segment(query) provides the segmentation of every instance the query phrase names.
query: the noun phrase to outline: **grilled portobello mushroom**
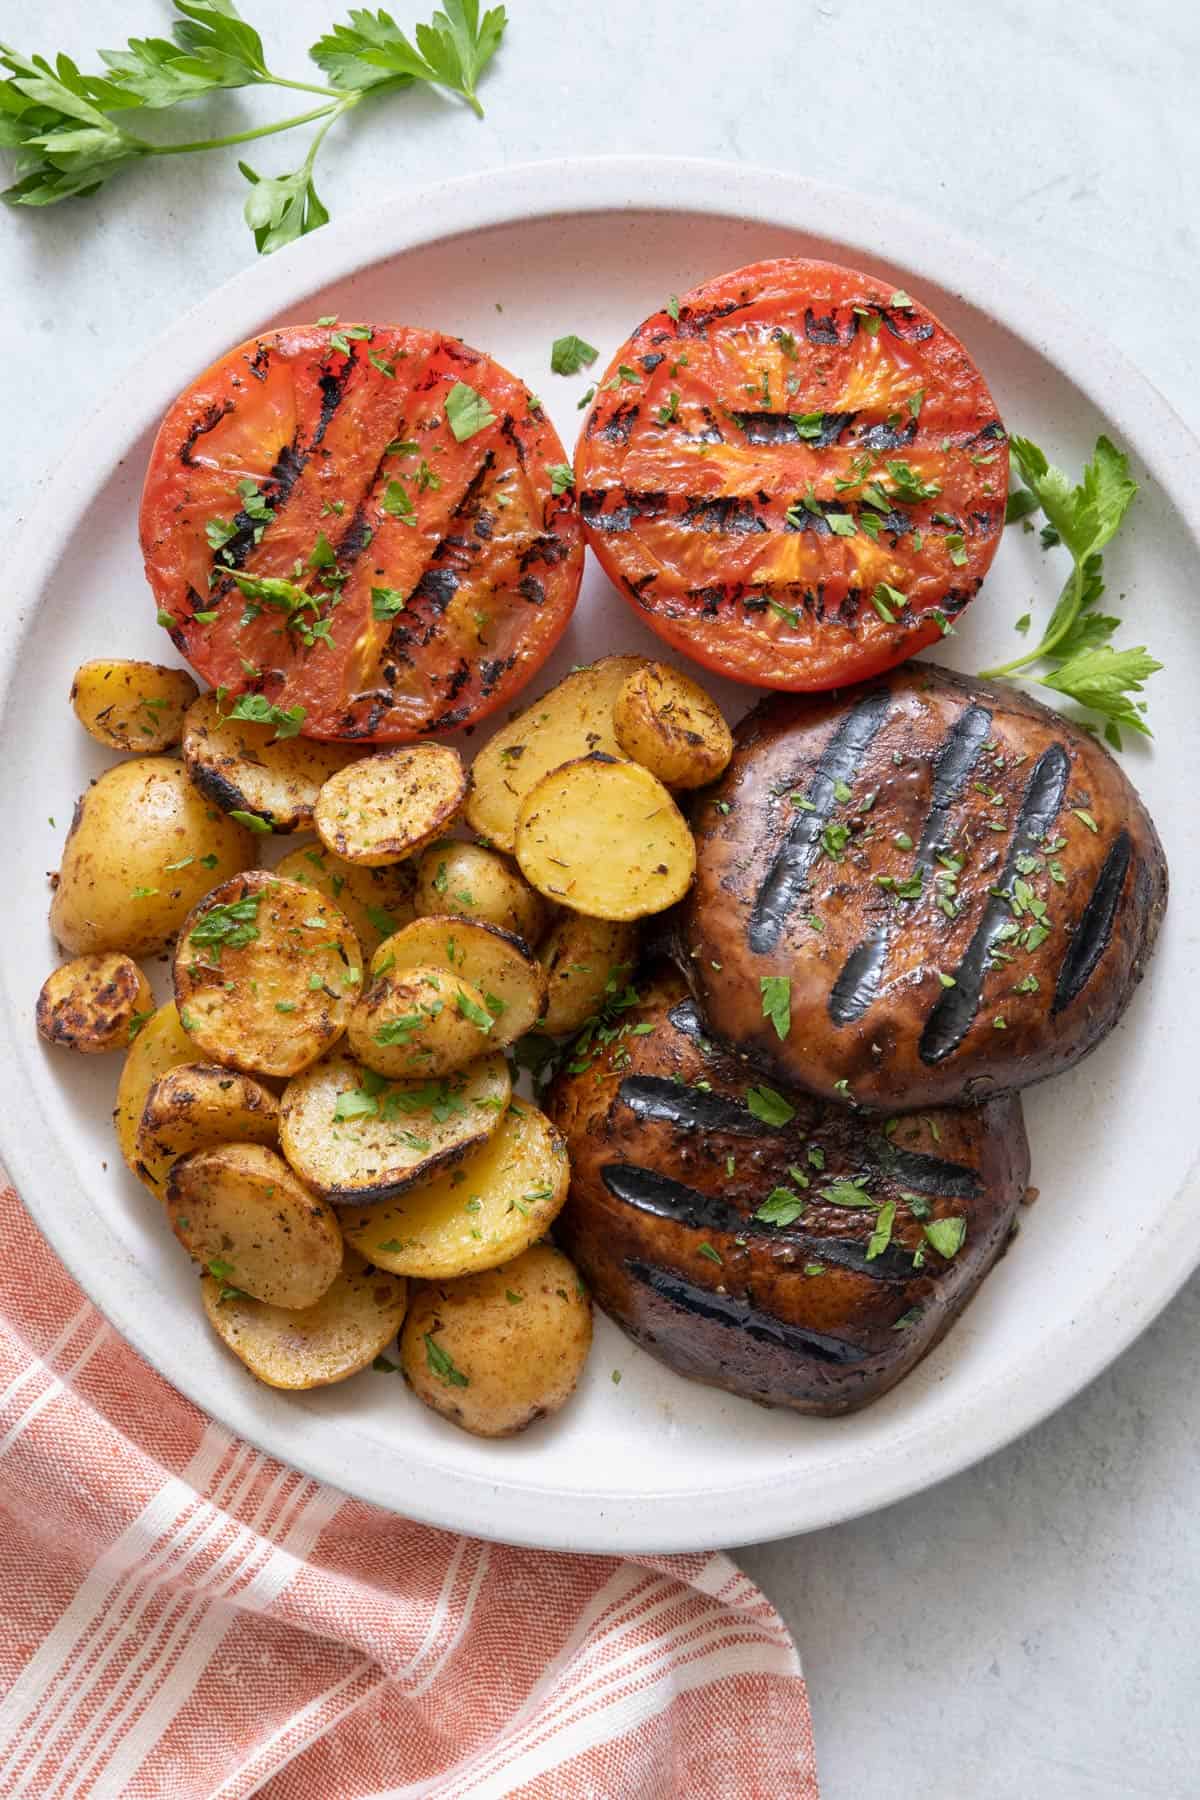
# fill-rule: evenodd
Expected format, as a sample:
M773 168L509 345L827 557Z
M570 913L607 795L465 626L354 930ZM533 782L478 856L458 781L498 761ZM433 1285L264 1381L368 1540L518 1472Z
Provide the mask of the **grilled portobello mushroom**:
M1015 688L916 663L859 689L817 699L777 694L756 707L738 727L730 768L696 808L697 880L678 918L675 951L709 1028L790 1083L870 1109L901 1110L984 1099L1068 1069L1116 1024L1147 964L1167 902L1167 866L1154 825L1122 770L1097 740Z
M899 1381L943 1335L1003 1251L1028 1180L1029 1158L1019 1097L1005 1095L978 1106L877 1121L798 1092L763 1088L752 1064L710 1042L682 979L673 971L652 982L604 1048L575 1059L551 1086L546 1108L567 1139L572 1172L569 1200L555 1230L603 1308L645 1348L685 1376L800 1412L834 1416L864 1407Z

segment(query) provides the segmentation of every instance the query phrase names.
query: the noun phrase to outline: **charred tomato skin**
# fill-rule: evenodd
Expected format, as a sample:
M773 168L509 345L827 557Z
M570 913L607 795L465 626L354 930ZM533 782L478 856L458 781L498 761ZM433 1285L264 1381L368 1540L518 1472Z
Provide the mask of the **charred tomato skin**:
M587 540L622 596L667 644L714 671L753 686L817 691L869 678L936 642L976 594L1001 538L1007 489L1008 439L983 376L958 340L927 307L889 284L837 265L796 258L756 263L703 284L648 318L619 350L599 385L577 445L575 467Z
M573 611L582 571L582 537L573 491L556 494L551 470L567 461L560 440L525 385L490 358L445 334L412 327L320 324L282 327L234 347L189 385L169 408L156 438L143 491L139 529L148 580L174 642L201 676L231 693L260 692L281 707L305 707L305 736L391 744L473 724L511 701L552 652ZM292 582L315 599L294 613L240 590L236 576Z

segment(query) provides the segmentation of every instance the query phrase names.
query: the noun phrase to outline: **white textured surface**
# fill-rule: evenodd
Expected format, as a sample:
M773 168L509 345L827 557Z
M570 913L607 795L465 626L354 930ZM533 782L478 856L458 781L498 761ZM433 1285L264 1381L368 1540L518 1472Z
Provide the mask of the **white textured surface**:
M1110 333L1200 429L1200 359L1190 330L1198 230L1189 206L1200 158L1200 126L1192 88L1200 35L1195 9L1151 0L1134 15L1107 0L1067 0L1056 8L927 0L921 8L763 0L751 11L705 0L669 7L615 0L586 7L518 0L504 54L483 95L489 116L482 125L431 96L400 97L328 143L321 192L335 214L403 182L562 153L673 149L808 170L919 207L1025 269ZM905 1800L1118 1800L1130 1795L1187 1796L1200 1789L1193 1619L1200 1596L1193 1508L1200 1412L1200 1284L1195 1279L1147 1336L1073 1406L985 1466L877 1517L744 1555L797 1631L809 1675L827 1800L851 1800L876 1791ZM246 263L249 240L236 216L244 189L229 156L142 169L88 205L4 218L0 250L10 427L1 492L8 523L23 510L39 473L69 447L72 426L118 378L134 351L189 301ZM166 9L151 0L43 0L33 41L14 9L2 32L29 49L87 51L159 26ZM303 46L336 14L321 0L246 0L281 70L300 75ZM222 119L272 115L272 99L229 95L214 104ZM288 167L289 140L259 148L256 167Z

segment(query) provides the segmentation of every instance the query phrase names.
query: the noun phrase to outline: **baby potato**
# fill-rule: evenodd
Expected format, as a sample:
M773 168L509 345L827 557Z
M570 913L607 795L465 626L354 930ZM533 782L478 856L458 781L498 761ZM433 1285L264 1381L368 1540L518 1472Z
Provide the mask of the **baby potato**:
M492 1053L450 1076L391 1084L348 1057L334 1054L288 1083L281 1107L281 1148L291 1166L308 1186L337 1204L364 1205L385 1201L445 1165L454 1163L497 1130L511 1099L511 1076L505 1057Z
M276 1306L297 1310L314 1305L333 1283L342 1267L343 1241L336 1217L328 1207L303 1186L277 1152L255 1143L233 1143L193 1152L172 1164L167 1180L167 1212L170 1225L184 1248L224 1285Z
M494 925L477 920L433 915L416 919L378 947L369 965L372 979L414 968L432 968L456 975L480 993L494 1024L488 1040L492 1048L504 1048L526 1033L540 1017L545 1003L545 973L524 941Z
M195 1061L195 1047L181 1026L175 1003L169 1002L154 1012L132 1039L119 1080L113 1118L121 1154L133 1174L148 1185L152 1185L138 1158L137 1137L146 1099L155 1081L174 1066Z
M592 918L578 913L564 912L552 927L539 953L547 974L548 1004L538 1028L554 1036L575 1032L600 1009L611 981L625 985L637 955L637 927L630 923Z
M293 848L274 868L277 876L300 882L331 899L348 919L360 943L364 957L369 957L383 940L414 918L415 863L408 861L371 868L353 865L333 855L318 842Z
M496 1270L415 1286L401 1338L401 1363L405 1378L424 1404L467 1431L483 1437L504 1437L522 1431L537 1419L560 1410L573 1392L590 1348L592 1333L591 1302L570 1261L550 1245L537 1245Z
M257 713L270 714L270 704L263 696L245 695L231 705L246 709L247 717L234 717L222 712L216 694L204 694L189 708L184 726L182 749L184 761L196 786L227 813L243 812L263 821L275 831L287 833L311 826L314 806L323 783L358 754L344 745L313 742L294 735L279 737L275 723L257 721Z
M147 1021L154 1009L153 995L143 972L131 958L115 951L78 957L57 968L44 982L37 1001L36 1020L39 1033L46 1041L87 1055L128 1048L136 1020Z
M341 1271L318 1301L300 1310L285 1309L234 1292L228 1284L206 1273L201 1282L201 1297L207 1316L218 1336L259 1380L275 1388L297 1391L341 1382L368 1366L394 1340L405 1314L407 1282L370 1267L356 1251L346 1246Z
M643 766L597 753L564 765L544 776L523 800L517 822L517 860L527 880L550 899L577 912L608 920L630 920L664 911L685 895L695 876L696 852L691 830L665 786Z
M565 1144L559 1132L538 1108L523 1100L511 1103L496 1133L455 1167L440 1172L396 1198L373 1207L343 1210L340 1219L345 1237L378 1267L427 1280L457 1277L505 1264L546 1234L567 1198L570 1174Z
M622 754L613 729L613 706L622 684L643 658L612 655L573 671L490 737L473 761L471 789L464 809L471 828L501 850L512 852L515 846L517 815L526 794L545 774L567 762L596 751L618 756Z
M691 789L706 785L723 773L733 753L732 733L715 702L696 682L671 665L655 662L640 667L626 678L614 703L613 720L616 739L624 752L669 787Z
M467 1065L489 1049L487 1038L495 1023L479 990L466 980L441 968L419 966L393 972L373 982L357 1003L350 1016L346 1035L350 1051L367 1067L392 1079L443 1075Z
M174 960L174 986L181 1024L205 1057L249 1073L291 1077L312 1063L342 1035L363 982L360 948L344 915L333 903L299 884L260 869L215 887L194 910L182 928Z
M136 957L163 949L190 911L212 884L254 864L254 838L197 792L178 758L154 757L128 761L105 771L78 801L65 845L50 912L50 926L59 944L74 954L118 949Z
M140 1174L159 1193L165 1192L166 1179L173 1161L198 1149L232 1142L277 1144L279 1125L279 1106L275 1095L251 1077L218 1065L193 1062L176 1066L155 1080L147 1095L136 1133L135 1150Z
M198 693L198 686L188 672L144 661L104 658L82 663L74 676L69 697L76 716L92 738L109 749L145 754L159 752L180 743L185 712Z
M388 750L360 759L329 778L320 791L313 816L317 832L328 851L353 863L374 867L396 862L414 854L443 832L459 812L467 792L468 777L458 752L446 746L424 741Z
M476 844L444 840L423 852L417 865L416 912L422 915L450 914L482 920L518 936L533 946L544 931L549 912L544 901L526 882L507 857Z

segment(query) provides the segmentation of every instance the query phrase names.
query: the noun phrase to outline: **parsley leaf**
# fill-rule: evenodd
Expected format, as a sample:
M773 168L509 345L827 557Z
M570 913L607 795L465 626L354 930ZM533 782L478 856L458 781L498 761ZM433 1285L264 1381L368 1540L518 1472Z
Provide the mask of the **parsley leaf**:
M889 1200L882 1205L878 1212L874 1228L870 1236L865 1254L868 1261L878 1258L890 1245L897 1204Z
M753 1215L756 1220L784 1228L795 1221L805 1210L806 1201L787 1188L777 1187L768 1196L766 1200Z
M236 699L228 717L235 719L276 726L275 739L285 739L299 735L306 717L306 709L300 705L284 710L261 694L245 694Z
M255 893L246 895L238 901L214 905L201 915L189 933L189 943L194 946L211 948L215 961L220 962L221 947L240 948L258 939L257 915L263 894Z
M373 586L371 590L372 616L377 621L386 621L396 617L406 606L406 597L402 592L394 588Z
M781 1094L766 1086L750 1088L746 1096L747 1106L752 1115L764 1123L773 1126L784 1126L795 1116L795 1109Z
M547 471L551 478L551 490L553 495L558 496L569 490L574 486L575 478L571 464L565 464L547 465Z
M1121 726L1151 736L1140 704L1131 697L1143 693L1145 680L1163 666L1142 646L1120 651L1108 643L1121 621L1093 610L1104 592L1102 552L1116 534L1138 490L1125 456L1102 434L1078 484L1048 461L1043 451L1028 439L1013 436L1010 446L1033 503L1012 507L1022 490L1009 497L1010 516L1018 517L1040 505L1048 520L1042 536L1048 546L1061 542L1071 554L1073 567L1040 641L1024 655L982 672L986 678L1004 677L1047 660L1055 665L1037 680L1106 719L1106 735L1119 749Z
M446 415L455 439L459 442L466 441L495 422L495 416L487 400L468 384L458 380L450 390L446 399Z
M395 87L421 81L441 85L462 96L480 118L483 114L475 90L480 75L496 52L508 20L503 5L489 10L480 18L477 0L443 0L444 10L435 12L431 23L416 26L414 46L386 11L352 10L349 24L338 24L308 52L335 87L357 92L386 83Z
M782 1040L787 1039L791 1026L791 981L789 977L765 976L760 978L762 1016L773 1024L778 1038Z
M551 351L550 364L552 372L569 376L577 373L584 367L594 363L599 353L595 347L574 333L569 333L554 340Z
M456 1367L451 1356L435 1339L429 1332L422 1334L426 1350L428 1367L444 1384L462 1387L469 1385L469 1378Z
M924 1226L924 1236L931 1246L942 1256L949 1259L955 1256L965 1240L967 1227L965 1218L956 1216L934 1220Z

